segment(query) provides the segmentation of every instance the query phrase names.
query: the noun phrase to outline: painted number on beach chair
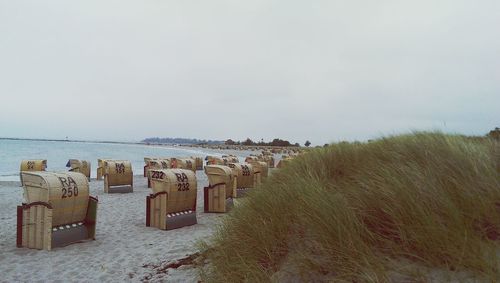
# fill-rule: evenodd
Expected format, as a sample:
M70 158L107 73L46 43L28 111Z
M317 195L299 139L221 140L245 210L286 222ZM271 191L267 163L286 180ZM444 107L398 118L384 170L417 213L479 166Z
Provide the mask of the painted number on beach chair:
M62 191L61 199L62 198L66 198L74 196L74 197L78 196L78 187L76 183L73 178L69 177L65 178L66 177L58 177L61 183L62 187L61 191Z
M33 170L35 165L35 162L31 161L28 161L27 164L27 169L29 170Z
M116 173L120 174L124 174L125 172L125 165L122 163L116 163L115 166Z
M177 184L178 190L179 191L188 191L190 188L190 184L188 183L179 183Z
M152 178L157 179L163 179L163 178L165 175L165 173L160 171L152 171Z
M250 176L250 170L247 165L242 165L242 175L245 176Z
M188 182L188 178L186 174L184 173L175 173L178 183L177 185L178 189L178 191L186 191L190 189L190 185Z

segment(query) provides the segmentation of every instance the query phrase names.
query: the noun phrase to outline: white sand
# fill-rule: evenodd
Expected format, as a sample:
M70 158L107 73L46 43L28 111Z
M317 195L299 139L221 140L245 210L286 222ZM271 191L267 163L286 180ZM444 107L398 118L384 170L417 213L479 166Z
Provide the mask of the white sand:
M224 214L211 214L203 213L203 187L209 183L203 171L197 171L198 184L197 225L166 231L145 226L145 200L150 191L146 185L146 178L134 175L134 192L127 194L103 194L103 182L94 180L90 181L90 195L98 197L97 225L96 240L73 244L62 248L56 248L51 251L43 251L24 248L16 248L16 206L23 202L22 189L16 182L0 182L0 282L38 281L42 282L107 281L124 281L137 282L152 275L151 281L182 282L195 282L199 280L196 268L185 266L175 269L169 269L168 274L155 274L153 267L142 267L147 264L158 264L162 262L178 260L197 251L195 244L197 240L209 237L215 229L215 224L223 218Z

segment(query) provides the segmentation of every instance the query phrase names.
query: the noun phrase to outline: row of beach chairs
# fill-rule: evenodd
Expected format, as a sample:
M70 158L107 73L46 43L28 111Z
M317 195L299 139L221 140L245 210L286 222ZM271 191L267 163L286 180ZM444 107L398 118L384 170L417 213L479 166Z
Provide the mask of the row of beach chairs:
M223 164L210 164L203 167L203 159L199 157L191 158L145 158L144 176L148 178L148 186L153 192L146 197L146 226L169 230L196 224L197 183L196 171L204 169L209 181L209 186L204 188L204 212L226 213L233 205L233 198L243 197L251 189L259 185L268 175L269 163L258 156L247 157L246 163L240 163L236 156L224 156L227 161ZM46 172L47 160L22 160L20 177L24 192L24 203L17 208L17 246L49 250L54 247L59 247L78 242L95 238L97 206L98 199L89 195L90 162L72 159L68 161L69 172ZM133 175L131 162L126 160L98 159L97 177L104 180L104 193L133 193Z
M70 168L69 171L74 172L78 172L83 174L90 179L91 166L89 161L74 159L69 159L66 165L66 167ZM45 171L47 167L47 160L22 160L20 167L20 171Z

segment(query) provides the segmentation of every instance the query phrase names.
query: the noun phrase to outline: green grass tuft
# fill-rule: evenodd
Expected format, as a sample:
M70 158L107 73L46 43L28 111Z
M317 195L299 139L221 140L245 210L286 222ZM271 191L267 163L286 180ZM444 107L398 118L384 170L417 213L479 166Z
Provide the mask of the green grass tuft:
M315 150L296 158L286 167L276 172L259 188L254 190L242 204L228 215L211 241L202 246L209 263L203 271L203 280L209 282L249 282L288 281L292 278L307 281L374 281L429 280L438 274L442 278L466 277L475 280L500 281L498 249L500 237L500 184L498 143L487 139L472 139L461 136L419 132L413 134L384 138L368 143L341 143Z

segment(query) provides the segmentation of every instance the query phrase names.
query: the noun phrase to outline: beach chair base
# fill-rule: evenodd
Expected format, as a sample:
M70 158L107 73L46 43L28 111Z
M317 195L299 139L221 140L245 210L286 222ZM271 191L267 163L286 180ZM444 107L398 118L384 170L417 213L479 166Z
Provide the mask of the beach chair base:
M52 248L57 247L63 247L75 243L81 242L89 239L89 232L87 226L83 225L73 224L70 228L62 227L62 229L57 228L53 228L51 244Z
M109 187L106 191L106 187L105 189L105 193L132 193L133 191L133 187L129 185L127 186L117 186Z
M191 210L167 213L167 202L168 196L167 192L160 192L155 194L152 194L146 197L146 226L151 227L155 227L159 229L166 230L171 230L193 225L197 224L196 211L196 203Z
M36 202L28 204L23 204L17 207L17 233L16 246L19 248L23 247L42 250L50 250L53 248L66 246L75 243L95 239L96 217L98 199L89 196L89 200L86 218L82 222L54 227L52 225L52 217L53 210L49 203L41 202Z
M167 215L166 222L166 230L171 230L193 225L197 224L196 212L182 212L175 214Z

